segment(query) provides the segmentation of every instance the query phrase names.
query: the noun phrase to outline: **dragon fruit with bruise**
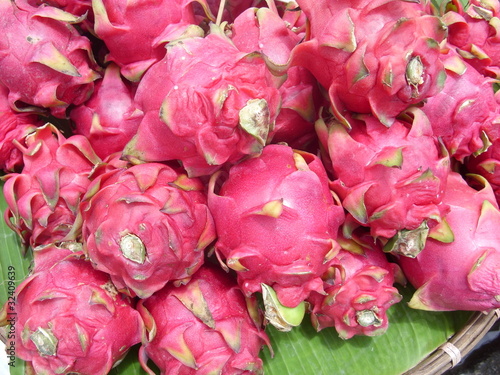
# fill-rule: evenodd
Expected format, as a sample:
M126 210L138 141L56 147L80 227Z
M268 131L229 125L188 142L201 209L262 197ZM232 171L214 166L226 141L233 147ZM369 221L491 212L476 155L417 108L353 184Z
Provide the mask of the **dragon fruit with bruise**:
M446 76L443 66L439 59L440 49L439 44L446 37L446 28L438 17L426 14L422 4L397 0L358 1L348 0L329 1L327 0L317 1L302 0L297 2L308 18L311 26L310 37L293 50L292 64L307 67L328 91L335 115L343 122L348 122L344 116L345 110L361 113L372 113L383 123L390 127L397 115L410 106L436 94L442 89Z
M137 91L136 100L144 115L136 135L125 148L124 157L132 162L180 160L190 177L212 174L226 164L230 165L249 155L259 154L264 146L272 136L276 117L279 111L280 96L263 57L257 53L248 53L238 50L218 25L212 24L210 34L204 37L201 28L192 36L169 43L165 58L151 67L140 82Z
M262 361L258 356L262 346L266 345L270 347L269 340L262 327L256 299L252 298L245 298L233 277L229 275L216 265L207 263L202 266L188 283L179 287L168 285L148 298L140 301L137 308L141 314L149 332L148 338L141 347L139 358L144 369L151 375L155 374L147 365L148 357L159 367L162 375L173 374L189 375L193 374L263 374Z
M38 374L107 374L126 354L133 345L140 343L145 332L144 325L139 313L134 309L130 299L117 291L106 274L95 270L89 262L82 259L82 254L65 249L49 246L36 251L34 271L16 288L15 324L16 340L16 355L27 363L27 368ZM7 314L12 305L6 305L0 313L0 324L7 325Z
M22 152L15 146L15 142L20 142L31 132L41 125L37 115L33 113L21 113L13 111L8 102L8 94L9 90L0 84L0 170L7 172L19 172L23 166L23 159Z
M442 91L427 100L422 109L429 119L435 136L441 139L452 157L462 162L468 155L479 154L487 149L492 141L500 137L500 98L493 93L493 79L484 77L455 52L452 46L448 45L441 58L447 70L447 77L445 85Z
M16 143L23 156L23 170L19 173L11 173L4 177L6 181L3 190L8 207L5 213L5 219L7 223L20 237L24 245L34 247L64 240L69 236L76 219L79 204L90 184L90 174L95 166L100 160L85 137L77 135L65 138L59 130L51 124L47 123L25 137L24 141Z
M364 235L364 238L349 239L339 236L338 241L342 247L338 255L329 262L329 270L324 276L324 287L326 294L312 293L308 300L311 306L311 317L313 325L317 331L330 327L334 327L342 339L348 339L356 335L374 336L382 334L387 330L389 323L387 311L391 306L401 301L402 297L394 285L396 281L403 282L404 278L399 267L394 263L389 262L380 243L369 236Z
M92 53L89 39L81 35L71 24L80 21L78 17L49 6L33 7L27 3L2 0L0 4L1 19L0 24L0 33L4 36L0 42L0 82L9 89L9 102L12 108L20 111L31 110L33 106L49 109L52 115L62 118L66 116L65 112L69 105L83 103L91 94L94 87L94 81L99 77Z
M193 4L198 3L207 11L208 7L204 0L167 0L151 2L145 1L99 0L93 0L92 5L94 16L94 31L97 36L104 41L109 52L106 58L106 62L113 62L120 66L122 75L132 81L139 81L144 73L150 66L159 61L166 55L165 44L183 34L188 27L201 23L194 13Z
M169 282L182 283L187 281L204 262L204 250L215 238L215 231L211 215L206 204L204 186L200 180L188 178L185 174L166 165L157 163L145 163L126 168L111 169L96 178L80 206L81 220L80 220L85 252L98 270L108 273L118 289L130 295L146 298L159 290Z
M493 189L498 203L500 204L500 139L497 139L487 150L476 157L471 157L466 160L465 163L467 171L483 176L489 183Z
M360 115L350 120L352 128L349 132L342 123L333 120L327 124L322 120L317 121L317 129L320 140L329 156L326 162L333 169L334 177L331 187L338 194L343 206L357 223L369 227L372 236L395 240L392 250L412 257L420 251L430 228L438 225L448 209L442 203L442 197L450 167L450 161L447 154L442 154L441 149L433 134L430 122L421 110L414 108L406 113L405 121L396 120L389 129L374 117L369 115Z
M281 316L273 316L275 306L298 307L312 291L323 293L323 282L320 276L327 270L327 262L340 250L336 241L337 231L344 218L343 208L337 205L329 189L326 171L316 155L294 150L286 145L267 145L260 156L248 159L232 167L226 179L222 182L222 172L214 175L210 181L208 203L215 221L218 237L215 247L216 254L224 266L237 271L238 283L247 297L261 291L270 297L266 307L266 316L278 329L292 329L286 322L282 322ZM216 191L216 186L220 181L223 185Z
M118 65L110 63L107 67L102 80L96 83L95 90L89 100L71 110L70 117L73 123L75 133L83 135L88 139L98 156L103 159L116 152L121 152L135 134L142 118L143 113L137 107L134 100L135 86L122 79Z
M470 64L483 74L489 76L500 77L500 3L496 0L468 0L466 7L461 0L449 0L442 2L439 8L434 10L437 14L442 14L442 18L448 29L448 42L456 48L458 53Z
M498 230L500 223L500 213L493 191L484 179L480 191L470 187L460 174L452 172L449 176L443 202L451 207L446 219L454 235L454 241L444 244L429 238L425 247L415 259L400 257L399 263L408 280L417 289L408 305L412 308L435 311L469 310L474 311L488 311L500 307L500 234ZM476 177L480 183L482 178Z

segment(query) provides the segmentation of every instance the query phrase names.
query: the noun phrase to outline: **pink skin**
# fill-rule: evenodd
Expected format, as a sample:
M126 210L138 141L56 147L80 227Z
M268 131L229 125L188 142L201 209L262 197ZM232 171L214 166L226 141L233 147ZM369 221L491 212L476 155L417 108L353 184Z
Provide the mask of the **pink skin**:
M296 306L307 297L312 290L322 292L323 286L321 276L326 269L325 258L333 256L338 249L335 239L338 227L343 222L344 214L342 208L336 204L328 187L328 181L325 170L318 158L311 154L301 153L307 164L296 167L293 150L289 147L281 145L270 145L265 147L261 155L233 166L219 191L214 191L218 176L212 179L209 191L208 200L216 225L218 236L216 251L220 258L225 260L227 265L241 272L237 272L239 285L247 296L261 290L261 282L270 286L276 291L281 304L291 307ZM282 212L266 214L262 212L273 203L282 204Z
M224 165L230 165L239 161L246 156L258 154L262 148L263 139L258 139L245 130L240 124L240 111L251 101L265 100L267 110L255 116L262 119L261 127L268 127L268 133L264 138L271 138L273 134L272 126L279 111L280 96L262 56L242 52L235 47L231 41L219 31L215 31L204 38L194 37L183 39L181 43L175 43L168 46L168 52L164 60L152 66L141 81L137 90L136 100L144 115L136 135L124 150L124 157L129 160L154 161L180 160L190 176L194 177L212 174ZM207 53L210 57L207 61Z
M473 173L479 174L488 180L494 191L497 202L500 202L500 139L497 139L487 150L476 157L471 157L466 160L466 164L467 170Z
M500 221L500 212L491 188L488 184L480 190L473 189L456 173L452 173L449 178L446 192L443 201L451 207L446 219L454 234L454 242L444 243L429 238L424 249L415 259L401 257L398 261L409 282L418 289L409 306L423 309L439 311L459 310L486 311L500 307L500 279L499 275L500 253L500 235L498 228Z
M389 129L371 115L360 116L357 120L350 120L353 128L349 133L342 124L333 122L331 126L318 127L320 138L329 155L328 163L336 177L330 186L342 200L344 206L358 223L370 227L372 236L390 238L403 229L413 230L420 226L425 219L430 226L447 211L441 201L449 168L449 157L441 155L439 145L433 135L430 124L425 115L416 108L406 122L396 121ZM396 157L400 151L401 161Z
M121 68L121 73L128 79L132 81L138 81L149 67L164 57L166 52L165 43L180 36L189 25L196 25L200 22L194 12L193 3L199 3L206 8L207 6L203 0L198 1L194 0L158 1L153 3L135 2L125 2L113 0L103 0L94 3L93 8L95 19L95 32L99 38L103 40L110 52L106 59L115 63ZM123 48L124 44L128 48Z
M248 375L262 372L262 361L258 356L263 345L269 345L269 340L260 324L254 321L249 312L247 302L256 303L256 300L246 300L233 277L222 270L219 266L207 263L196 273L188 284L177 287L167 286L147 299L139 301L138 308L151 334L141 348L139 358L144 369L150 374L155 374L146 364L149 357L160 369L162 375L173 374L191 375L215 372L224 375ZM205 307L201 311L198 307ZM154 327L155 331L150 330Z
M132 306L130 299L117 293L106 274L95 270L88 261L81 259L79 255L64 249L49 247L41 251L45 254L37 254L38 261L33 274L20 284L16 290L16 332L21 332L16 337L16 355L28 363L36 373L58 373L62 367L68 372L102 375L107 374L115 363L122 358L132 346L140 342L144 333L144 326L139 314ZM34 338L40 328L49 332L57 341L56 349L43 345L50 353L40 352Z
M373 336L383 334L389 326L387 311L392 305L401 301L401 296L394 285L401 272L397 265L389 262L379 243L369 236L365 235L364 242L349 241L344 239L345 243L356 244L358 252L341 249L338 255L329 262L329 272L325 274L324 279L326 296L314 292L307 301L311 304L311 318L314 326L319 331L328 327L334 327L342 339L348 339L356 335ZM374 318L373 323L369 320Z
M82 234L85 251L96 268L109 274L118 289L132 296L148 297L169 282L181 283L187 281L204 262L204 249L216 238L211 215L207 207L203 184L198 179L189 179L182 173L162 164L147 163L134 166L127 169L116 169L105 172L95 179L80 207L82 222ZM126 249L131 246L137 249L142 246L142 260L126 254Z
M471 0L466 11L460 1L456 0L452 0L450 10L444 14L443 19L448 27L448 42L455 47L459 48L461 54L473 67L486 76L498 77L500 73L500 25L496 21L500 15L500 5L496 1L484 2L476 0ZM476 12L476 7L482 10L483 13ZM488 17L491 17L491 23Z
M79 203L82 197L86 192L90 184L89 176L94 166L101 161L94 152L87 139L82 136L77 135L66 138L53 125L47 124L25 138L18 146L23 155L24 168L21 173L12 173L7 175L4 187L4 195L9 208L5 212L6 222L19 234L25 246L29 245L33 247L63 240L70 232L76 218Z
M55 8L47 7L36 8L22 2L18 3L4 0L0 2L0 11L3 15L0 24L0 31L5 37L0 45L0 50L10 52L2 54L0 77L0 82L9 89L9 102L11 107L17 110L23 110L31 106L46 108L52 115L62 118L66 117L66 110L70 104L78 105L88 99L94 87L94 82L99 76L94 70L98 68L93 60L89 39L80 35L76 29L70 24L57 20ZM66 58L66 64L59 65ZM14 44L16 48L8 48Z
M328 91L335 115L343 121L348 121L344 117L345 111L352 111L362 113L373 113L380 121L389 126L393 123L396 116L411 105L435 94L441 90L445 76L443 67L439 60L439 44L445 36L443 25L437 17L427 15L423 10L422 5L410 2L383 0L369 2L365 1L309 1L303 0L298 3L311 21L311 30L309 39L297 46L293 51L292 64L307 67ZM422 67L412 66L411 61ZM411 71L412 78L407 74Z
M441 56L447 70L447 78L443 90L431 98L423 105L422 109L430 120L435 136L440 137L452 156L458 160L463 162L465 158L479 151L484 148L483 137L484 132L492 142L499 137L498 125L500 121L499 98L493 93L493 79L484 76L472 67L467 60L462 59L455 51L454 46L448 45Z
M88 139L98 156L103 159L116 152L122 152L125 146L135 134L144 113L138 109L134 99L136 85L131 84L120 77L120 71L117 65L112 63L107 66L103 79L97 82L93 95L84 103L72 109L69 116L73 122L75 133L83 135Z
M0 170L7 172L19 172L23 166L23 153L17 148L13 142L22 142L25 136L41 124L36 113L21 113L13 111L8 101L8 96L9 90L0 84Z

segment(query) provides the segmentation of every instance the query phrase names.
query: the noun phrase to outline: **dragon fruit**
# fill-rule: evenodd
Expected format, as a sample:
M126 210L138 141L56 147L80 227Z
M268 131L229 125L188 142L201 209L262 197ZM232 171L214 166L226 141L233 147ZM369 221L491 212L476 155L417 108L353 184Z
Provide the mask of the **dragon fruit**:
M88 139L98 156L102 159L116 152L122 152L125 146L135 134L142 118L143 113L137 107L134 102L135 86L123 81L120 75L120 68L111 62L107 67L102 81L97 82L93 94L88 101L72 109L69 116L73 122L75 133L83 135Z
M168 52L163 60L153 65L144 76L137 89L136 101L144 115L136 135L125 148L124 157L133 162L179 160L190 176L194 177L211 174L226 164L236 163L248 155L257 155L272 136L275 120L279 110L280 96L262 56L255 53L249 54L238 50L218 25L212 24L210 33L207 37L196 36L186 37L167 45Z
M370 227L371 236L395 240L392 251L401 253L407 256L414 256L421 250L425 242L429 229L439 224L447 209L446 205L442 204L442 197L450 168L450 160L447 154L443 155L427 118L421 110L414 108L406 112L405 121L397 120L388 128L371 115L359 115L350 120L353 128L349 132L339 121L333 120L327 124L322 120L317 121L317 129L320 140L328 152L331 166L335 176L331 186L341 199L343 206L357 223Z
M71 24L81 20L77 17L51 6L32 7L28 3L0 0L0 9L2 17L0 23L0 33L4 36L0 43L2 54L0 61L0 82L9 89L9 102L12 108L19 111L32 110L32 106L47 108L52 115L61 118L66 117L66 110L70 104L79 105L89 98L94 87L94 82L99 76L92 53L89 39L81 35ZM17 48L11 48L14 44Z
M208 203L214 219L218 235L215 251L223 266L237 271L238 282L245 295L249 296L256 292L271 292L272 302L266 306L266 314L271 323L281 330L292 328L281 321L281 316L274 317L275 302L289 308L298 307L313 290L323 294L323 282L320 276L327 270L327 262L340 250L336 241L337 231L344 218L344 211L335 201L329 189L326 172L316 155L294 150L284 145L267 145L260 156L248 159L230 168L228 177L216 191L216 186L220 181L222 172L213 175L209 184ZM277 302L272 294L276 292Z
M468 0L466 7L461 0L450 0L441 2L440 7L436 9L436 13L442 15L442 18L448 29L448 42L456 48L459 54L484 75L500 78L500 5L498 1L492 0Z
M35 257L35 266L33 272L16 289L15 323L16 335L16 355L27 362L28 369L37 374L108 374L112 367L122 359L133 345L141 342L145 332L144 325L138 311L134 309L129 298L118 293L106 274L93 269L89 262L81 259L82 254L52 246L48 246L37 250ZM8 309L10 305L6 305L0 313L0 324L6 325Z
M487 150L476 157L471 157L466 160L465 163L467 171L483 176L489 183L493 189L498 203L500 204L500 139L497 139Z
M179 287L167 286L146 299L140 300L137 307L143 318L149 333L147 340L140 349L140 360L143 368L151 375L155 374L147 365L147 361L150 357L160 369L162 375L175 374L187 375L192 374L263 374L262 361L258 356L263 344L270 347L269 340L262 327L256 299L252 298L245 298L234 279L217 266L206 262L187 284Z
M237 17L231 27L231 39L238 49L247 53L258 52L264 56L269 67L275 74L284 76L277 83L281 97L281 107L275 123L275 130L272 139L273 143L284 142L295 148L303 148L314 139L314 122L317 117L315 103L320 99L319 88L313 75L306 69L300 66L287 67L291 52L296 45L300 42L301 36L274 11L268 8L250 8Z
M167 0L152 2L130 2L119 0L93 0L92 5L94 16L94 33L103 40L109 50L106 61L111 61L120 66L122 75L132 81L139 81L146 70L153 64L161 60L166 55L165 44L169 41L177 38L185 32L188 27L199 24L193 9L193 3L200 3L204 9L208 11L208 6L204 0Z
M448 45L441 58L447 70L447 77L445 85L442 91L427 100L422 109L429 119L435 136L440 137L447 148L451 156L463 163L465 157L483 152L489 147L490 143L500 136L499 126L500 122L499 98L493 92L493 80L485 77L478 72L456 53L452 47Z
M402 297L394 286L395 282L404 283L404 278L397 264L389 262L380 243L369 236L365 235L361 238L349 239L340 236L337 240L342 247L338 255L329 262L329 270L324 276L325 289L326 295L312 293L308 300L311 306L311 317L313 324L317 331L330 327L335 327L341 338L348 339L356 335L374 336L382 334L387 330L389 323L386 311L393 305L401 301Z
M169 281L179 284L187 281L204 262L204 250L215 238L215 231L211 215L206 204L206 197L203 183L197 179L190 179L184 174L166 165L155 163L147 163L125 168L112 169L95 178L80 206L80 219L84 250L97 269L110 274L112 280L119 290L131 295L146 298L162 288Z
M334 113L340 121L347 123L344 112L372 113L385 125L390 126L394 121L396 116L408 107L436 94L442 89L446 76L443 66L439 59L440 51L439 43L443 41L446 35L446 29L439 17L428 15L421 4L397 0L357 1L352 0L322 1L299 0L298 3L309 19L311 27L310 38L293 49L292 64L307 67L328 91Z
M8 89L0 85L0 170L7 172L18 172L22 169L23 163L23 159L22 152L16 148L14 141L22 141L26 135L33 131L41 125L37 115L33 113L20 113L13 111L8 102Z
M23 142L17 142L18 148L22 153L24 167L21 173L11 173L4 177L6 181L3 190L8 207L5 213L5 219L7 223L14 231L18 233L24 245L34 247L64 240L69 234L75 221L80 201L90 185L89 175L96 164L100 162L86 138L77 134L66 139L54 125L48 123L26 136Z
M428 239L425 247L417 257L413 259L402 257L398 261L409 282L417 289L409 303L410 308L437 311L468 310L475 311L487 311L500 307L500 234L498 230L500 223L500 212L492 189L483 178L483 189L476 190L468 185L459 173L452 172L449 176L443 200L450 208L450 212L446 215L446 219L454 234L454 242L444 244L433 239Z

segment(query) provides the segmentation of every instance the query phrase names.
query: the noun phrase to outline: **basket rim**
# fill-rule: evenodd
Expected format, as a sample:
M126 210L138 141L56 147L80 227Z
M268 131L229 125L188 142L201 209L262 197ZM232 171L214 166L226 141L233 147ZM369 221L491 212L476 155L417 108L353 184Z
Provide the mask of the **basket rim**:
M483 337L488 333L491 328L500 318L500 308L487 312L475 312L469 319L463 328L450 337L448 341L443 344L412 368L402 375L439 375L459 364L463 357L476 347Z

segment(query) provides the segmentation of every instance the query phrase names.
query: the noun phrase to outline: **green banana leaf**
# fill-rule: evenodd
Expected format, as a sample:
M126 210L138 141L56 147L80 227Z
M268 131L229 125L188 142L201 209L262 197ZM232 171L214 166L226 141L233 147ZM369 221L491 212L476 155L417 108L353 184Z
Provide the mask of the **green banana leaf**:
M467 319L471 316L471 312L430 312L410 309L407 304L413 292L411 286L400 290L404 297L403 301L389 309L389 330L379 337L356 337L343 341L332 327L317 333L312 327L307 317L303 321L302 325L287 333L279 332L269 325L266 329L271 341L274 354L273 358L269 349L264 347L261 356L264 362L265 373L269 375L337 374L366 375L374 374L397 375L408 370L445 342L452 335L463 327ZM21 254L21 247L17 236L0 217L0 301L2 305L11 299L13 287L21 282L28 273L31 260L30 252L25 258ZM110 372L114 375L145 375L137 359L137 345L129 353L122 363ZM12 375L24 375L24 364L18 357L10 368ZM0 193L0 211L2 216L6 209L4 197Z

